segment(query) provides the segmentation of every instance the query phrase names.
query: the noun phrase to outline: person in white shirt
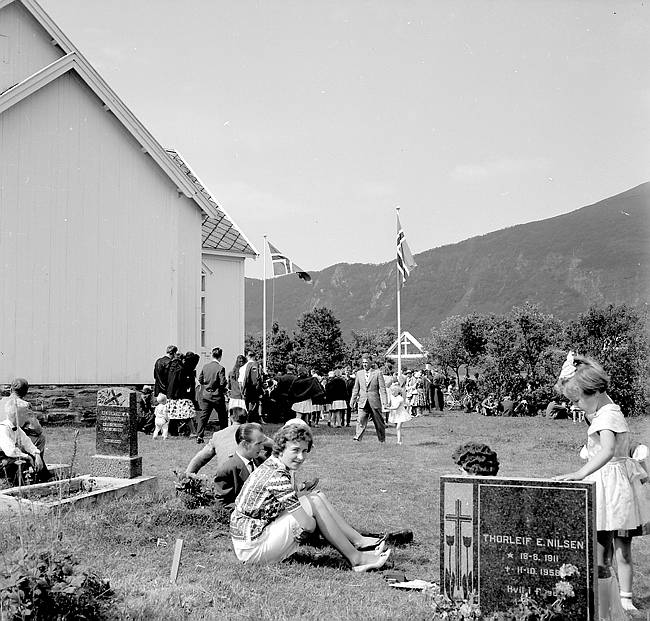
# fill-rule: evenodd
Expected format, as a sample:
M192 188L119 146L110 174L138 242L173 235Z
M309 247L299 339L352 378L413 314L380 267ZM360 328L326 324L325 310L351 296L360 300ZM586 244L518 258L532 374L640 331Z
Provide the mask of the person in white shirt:
M29 417L29 408L25 402L12 395L5 402L5 419L0 422L0 474L6 478L13 486L22 482L18 480L32 467L37 475L47 471L40 452L21 427Z
M29 388L29 384L26 379L20 377L13 380L10 389L10 396L0 399L0 420L6 418L5 407L9 400L16 400L19 405L24 405L27 409L27 414L23 416L24 422L20 425L22 429L39 450L43 459L45 453L46 435L35 413L31 410L30 405L25 399Z

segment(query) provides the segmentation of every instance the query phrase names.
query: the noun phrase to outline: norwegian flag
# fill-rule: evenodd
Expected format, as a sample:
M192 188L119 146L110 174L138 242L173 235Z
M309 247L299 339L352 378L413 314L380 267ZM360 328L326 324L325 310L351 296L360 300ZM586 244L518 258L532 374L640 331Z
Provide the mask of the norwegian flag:
M401 276L400 281L400 286L403 286L406 282L410 274L411 270L417 266L414 260L409 247L405 239L405 236L399 220L399 215L397 215L397 266Z
M269 242L267 242L269 247L273 268L274 276L287 275L285 274L296 273L299 277L307 282L311 282L311 276L290 260L287 256L283 254L274 246Z

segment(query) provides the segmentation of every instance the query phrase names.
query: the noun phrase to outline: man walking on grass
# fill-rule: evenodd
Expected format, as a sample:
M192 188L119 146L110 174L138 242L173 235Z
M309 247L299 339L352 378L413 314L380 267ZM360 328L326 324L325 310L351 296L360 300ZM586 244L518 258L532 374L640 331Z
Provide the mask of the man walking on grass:
M371 359L366 353L362 357L362 369L356 373L355 381L350 404L351 409L358 408L358 415L355 435L352 440L360 441L366 429L369 417L372 417L379 443L385 442L385 424L381 409L388 408L388 398L384 379L380 370L371 368Z

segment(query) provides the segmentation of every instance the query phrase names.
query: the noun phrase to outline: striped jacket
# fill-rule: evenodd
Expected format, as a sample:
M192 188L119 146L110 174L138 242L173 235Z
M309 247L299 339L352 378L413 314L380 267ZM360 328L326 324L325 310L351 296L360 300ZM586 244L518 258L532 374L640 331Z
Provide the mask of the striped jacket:
M277 457L271 456L261 465L253 471L245 483L235 502L235 507L230 520L230 533L233 539L241 540L249 543L260 537L265 527L277 518L282 512L296 509L300 507L300 503L293 485L290 471Z

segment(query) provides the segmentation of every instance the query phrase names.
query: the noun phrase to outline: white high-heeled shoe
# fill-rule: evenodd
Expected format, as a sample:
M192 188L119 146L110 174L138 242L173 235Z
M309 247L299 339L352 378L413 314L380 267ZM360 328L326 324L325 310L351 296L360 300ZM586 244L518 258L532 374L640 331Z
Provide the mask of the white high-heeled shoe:
M619 594L621 600L621 604L624 610L629 611L634 611L638 610L634 605L632 601L632 592L624 592L620 591Z

